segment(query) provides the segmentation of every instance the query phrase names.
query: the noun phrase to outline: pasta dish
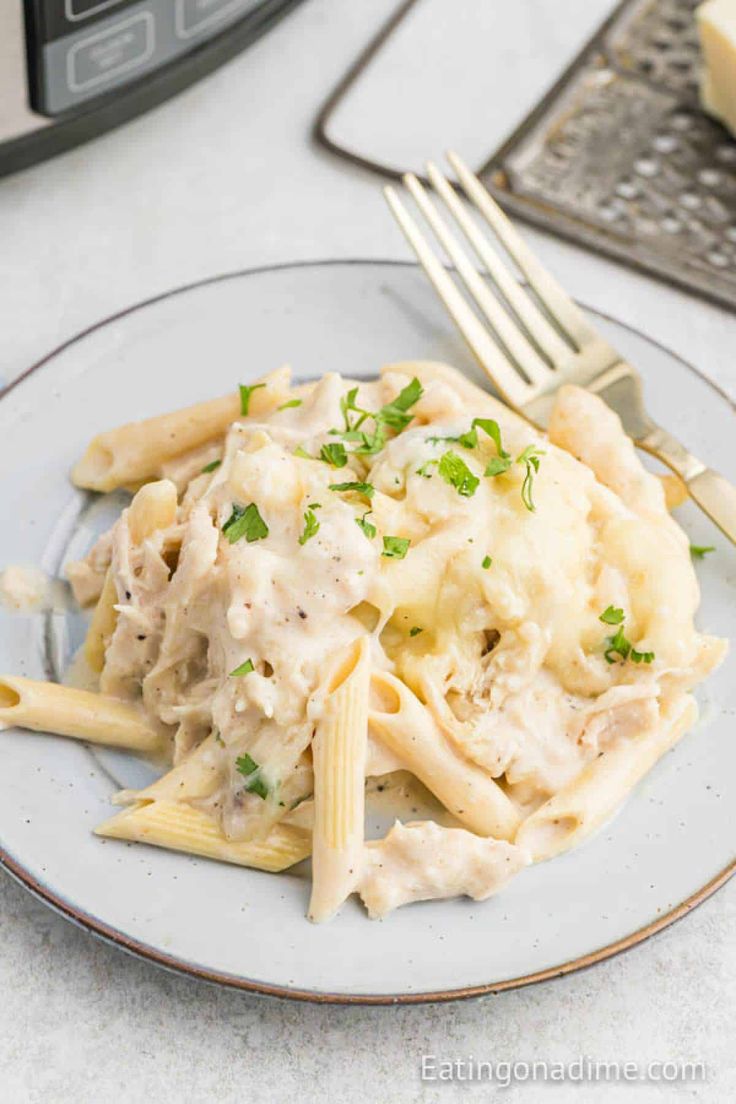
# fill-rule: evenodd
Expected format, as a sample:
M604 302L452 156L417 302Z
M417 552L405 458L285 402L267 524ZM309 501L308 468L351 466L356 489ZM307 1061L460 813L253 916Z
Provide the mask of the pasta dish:
M8 675L0 677L0 722L165 755L169 768L148 788L115 795L120 811L96 830L102 836L163 846L272 872L283 871L312 856L311 920L326 920L355 892L374 918L411 901L464 894L484 900L524 867L576 846L610 817L634 785L697 719L692 689L724 658L726 642L695 630L699 593L687 537L668 513L666 482L645 470L615 414L591 393L568 385L559 391L548 435L542 434L447 365L411 362L386 366L376 381L355 381L331 374L295 387L285 367L228 396L99 434L72 472L75 485L101 492L126 487L134 496L115 524L68 573L78 603L93 609L83 652L99 689L85 690ZM403 771L427 788L443 811L435 820L397 820L384 839L365 839L366 794L376 780Z

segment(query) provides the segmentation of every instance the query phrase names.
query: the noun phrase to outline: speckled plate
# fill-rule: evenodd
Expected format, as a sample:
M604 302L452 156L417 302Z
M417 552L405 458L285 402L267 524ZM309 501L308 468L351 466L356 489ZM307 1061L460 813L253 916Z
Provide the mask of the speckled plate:
M449 999L483 994L564 974L630 947L678 918L722 884L734 870L736 660L730 659L702 691L702 723L653 769L612 823L578 851L523 872L503 894L482 904L461 900L414 905L373 924L353 900L329 926L313 927L304 918L309 886L303 874L271 875L92 836L92 828L110 814L109 796L121 786L139 784L151 775L151 766L127 754L96 750L70 740L10 729L0 734L0 857L5 868L44 901L91 932L135 954L180 972L245 990L304 999L378 1003ZM0 397L0 506L3 523L2 561L36 564L55 574L67 559L84 551L120 505L72 489L66 474L91 435L100 429L211 397L288 359L301 377L332 370L370 376L387 359L441 357L478 376L420 272L411 264L354 261L286 266L223 276L143 303L88 330L33 367ZM650 412L716 467L733 476L736 463L734 409L725 396L676 356L610 319L593 316L607 337L643 371ZM0 670L40 677L59 674L83 634L80 615L63 612L25 617L0 613ZM715 544L718 551L697 567L704 590L700 624L721 635L736 637L736 551L689 505L680 517L695 544Z

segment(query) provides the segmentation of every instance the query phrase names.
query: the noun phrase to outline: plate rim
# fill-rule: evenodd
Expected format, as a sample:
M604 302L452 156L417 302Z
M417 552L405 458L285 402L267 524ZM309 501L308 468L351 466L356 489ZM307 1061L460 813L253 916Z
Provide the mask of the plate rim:
M0 844L0 867L35 897L56 913L109 945L114 946L137 958L179 975L264 997L274 997L308 1003L367 1006L418 1005L472 999L521 988L568 975L587 968L637 946L681 919L725 885L736 872L736 857L701 887L666 913L615 941L552 967L504 980L457 988L394 994L355 994L271 984L204 967L161 951L145 942L134 938L79 908L33 875ZM237 269L208 276L176 287L126 306L77 332L30 365L0 391L0 402L33 374L47 365L72 346L99 330L132 314L170 298L214 284L276 271L343 266L369 266L419 269L420 265L410 260L348 257L278 262ZM611 315L580 303L600 318L613 322L667 353L714 391L736 412L736 401L718 384L666 345Z

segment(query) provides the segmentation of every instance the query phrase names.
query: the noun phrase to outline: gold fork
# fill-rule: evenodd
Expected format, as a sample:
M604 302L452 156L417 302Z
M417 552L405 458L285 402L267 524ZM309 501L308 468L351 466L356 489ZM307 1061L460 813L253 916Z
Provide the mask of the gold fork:
M527 286L518 280L490 239L478 226L453 187L432 162L427 165L427 176L435 192L482 262L486 275L481 274L417 176L408 173L402 179L487 324L483 323L464 297L393 187L384 189L389 207L449 314L482 367L509 405L541 429L546 429L556 391L564 383L572 383L595 392L619 415L625 429L637 445L663 462L683 480L691 497L732 542L736 543L736 487L689 452L676 438L653 422L644 408L641 379L637 370L597 333L579 308L541 264L479 180L454 152L447 157L464 191L523 276Z

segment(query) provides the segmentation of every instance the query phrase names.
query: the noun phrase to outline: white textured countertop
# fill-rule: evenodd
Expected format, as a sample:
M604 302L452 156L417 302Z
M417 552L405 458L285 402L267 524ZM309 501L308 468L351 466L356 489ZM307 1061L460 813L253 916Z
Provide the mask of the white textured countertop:
M707 1085L517 1085L501 1093L507 1101L543 1099L546 1087L555 1100L727 1101L736 1098L732 1024L736 1015L735 884L728 886L679 924L632 951L587 972L523 991L453 1006L382 1009L340 1009L257 1000L171 976L104 946L57 917L4 876L0 882L0 1041L1 1099L9 1104L115 1104L152 1096L158 1101L285 1101L294 1097L341 1102L489 1099L491 1086L419 1082L421 1056L569 1060L581 1054L603 1060L701 1059L711 1070ZM313 147L307 134L317 108L346 65L394 6L396 0L311 0L243 56L162 108L85 147L0 183L0 313L3 317L0 376L9 379L74 332L137 300L213 273L272 262L333 257L406 257L404 246L383 208L378 179ZM736 396L736 316L530 230L528 237L573 294L672 347ZM543 0L516 0L534 7Z

